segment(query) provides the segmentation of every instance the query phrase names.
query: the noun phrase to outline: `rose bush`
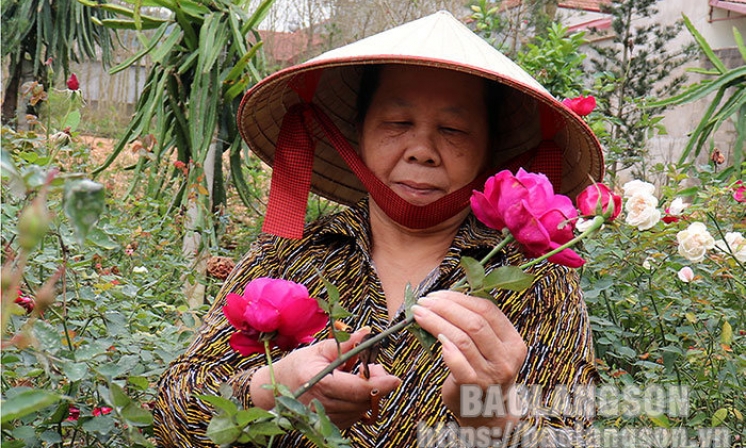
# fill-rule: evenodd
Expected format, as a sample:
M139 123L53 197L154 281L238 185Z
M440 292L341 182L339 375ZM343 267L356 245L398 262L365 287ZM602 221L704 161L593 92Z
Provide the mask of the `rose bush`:
M601 385L613 385L618 391L633 386L642 391L655 387L680 387L688 393L686 412L654 414L641 411L624 415L597 415L597 427L621 430L625 428L676 428L691 440L701 432L716 429L730 434L732 446L740 446L739 436L746 433L746 421L741 411L746 408L746 398L743 394L743 360L746 355L746 319L743 313L743 300L746 295L746 263L738 258L745 255L739 242L746 229L746 209L732 193L739 185L736 179L722 176L707 167L696 170L660 166L667 171L654 172L669 181L659 186L637 180L624 185L625 217L584 243L588 261L582 272L582 286L591 317L598 364L602 377ZM681 197L683 207L678 220L667 221L651 219L642 231L628 215L629 202L638 202L640 197L647 197L646 213L649 218L666 207L671 213ZM684 250L680 255L677 235L683 231ZM712 249L705 231L715 239ZM745 164L740 175L746 176Z
M319 306L316 299L310 298L306 287L297 283L280 279L256 278L246 285L243 295L228 293L223 311L227 319L238 331L232 334L229 341L232 348L244 356L265 351L264 340L283 350L290 350L303 343L307 343L313 341L313 335L325 327L329 318Z

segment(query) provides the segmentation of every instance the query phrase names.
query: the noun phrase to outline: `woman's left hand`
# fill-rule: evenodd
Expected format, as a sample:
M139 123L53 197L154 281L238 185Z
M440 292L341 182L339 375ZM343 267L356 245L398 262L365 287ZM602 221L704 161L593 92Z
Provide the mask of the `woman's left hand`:
M499 386L505 400L512 393L516 378L527 354L527 346L511 322L494 303L488 300L469 296L457 292L444 290L432 293L420 299L413 309L415 320L425 330L438 337L442 345L442 357L451 372L443 385L442 396L445 405L457 416L461 426L504 426L509 422L515 423L518 419L515 415L464 417L460 409L462 386L478 386L481 390L480 401L490 386Z

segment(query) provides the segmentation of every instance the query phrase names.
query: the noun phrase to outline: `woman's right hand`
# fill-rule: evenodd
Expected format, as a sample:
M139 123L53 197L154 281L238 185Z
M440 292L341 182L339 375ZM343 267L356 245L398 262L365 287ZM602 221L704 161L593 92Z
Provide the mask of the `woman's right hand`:
M370 408L372 391L377 388L379 397L386 396L402 383L399 378L389 374L378 363L370 366L370 379L365 379L360 376L339 369L332 374L326 376L298 399L306 405L313 399L319 400L324 408L325 412L338 427L344 429L361 419ZM280 360L272 363L276 382L285 385L291 390L296 390L338 358L337 343L330 338L291 352ZM252 376L250 391L254 405L268 410L275 406L273 391L261 386L271 384L268 366L263 366ZM342 352L347 352L363 339L365 335L369 333L369 329L362 329L352 334L349 340L341 344Z

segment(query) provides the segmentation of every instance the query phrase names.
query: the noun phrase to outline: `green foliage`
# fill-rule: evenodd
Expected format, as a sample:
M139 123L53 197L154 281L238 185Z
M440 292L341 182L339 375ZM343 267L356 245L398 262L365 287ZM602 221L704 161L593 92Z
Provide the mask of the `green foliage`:
M475 0L470 6L472 13L471 17L474 21L474 31L493 46L497 48L502 48L502 44L498 39L508 25L506 19L498 13L501 5L485 0Z
M589 262L584 269L582 283L590 313L603 382L621 389L626 385L636 385L641 388L653 386L682 386L688 388L688 411L680 415L642 415L601 417L596 424L605 428L652 427L684 428L690 437L696 436L695 429L719 426L727 428L732 435L746 433L746 423L741 413L746 407L746 398L743 394L746 368L746 316L742 300L746 297L746 261L720 249L709 250L706 259L696 264L678 254L676 234L694 222L704 222L715 240L723 239L726 232L746 233L746 209L733 198L734 180L721 181L708 169L698 172L698 187L680 187L688 178L673 168L668 168L670 186L663 187L659 209L665 209L676 196L691 202L677 222L660 222L649 231L640 231L622 222L616 223L585 244ZM692 282L682 281L677 274L685 265L693 269L695 276Z
M152 133L155 142L147 157L142 157L136 166L131 193L138 189L143 194L155 200L170 196L174 210L186 204L199 204L199 216L194 223L195 229L211 234L212 214L226 203L221 154L230 152L231 175L242 200L251 207L251 194L243 176L240 138L236 124L236 113L241 94L261 76L255 65L255 55L261 44L250 45L247 38L266 15L274 0L265 0L251 15L244 4L227 0L204 2L186 0L176 3L129 1L131 8L117 4L78 0L87 5L105 10L124 18L117 21L101 21L102 25L137 30L152 29L149 35L141 34L143 49L111 71L116 72L131 66L148 54L154 64L147 76L144 90L138 101L134 116L121 139L105 162L93 174L100 173L118 157L127 144ZM139 9L144 6L157 6L170 9L171 18L166 20L145 17ZM214 164L214 178L207 179L205 166ZM186 172L175 168L172 159L190 168ZM176 182L175 193L172 181Z
M36 130L21 133L2 127L2 169L3 177L2 238L3 250L2 287L2 446L152 446L152 408L157 381L166 364L185 348L198 322L197 315L181 303L182 276L193 271L184 261L179 248L179 217L166 214L167 205L153 201L134 201L124 204L73 168L90 166L77 163L87 151L81 151L76 132L65 133L32 120ZM65 123L77 108L75 101L60 109L62 116L47 118L48 123ZM19 296L31 301L34 309L25 309L14 303ZM42 91L37 89L34 94L42 98Z
M255 407L243 410L232 395L231 386L225 385L222 396L200 396L199 398L213 405L217 412L210 422L207 433L212 441L222 446L250 443L259 446L270 446L273 436L293 430L301 431L315 446L330 448L344 448L350 446L326 414L319 400L312 400L311 406L307 406L297 400L287 388L277 387L276 407L271 412Z
M733 118L737 135L734 147L732 167L739 167L744 160L744 147L746 143L746 46L739 31L734 27L733 32L737 45L744 61L744 65L729 70L715 54L704 38L695 28L688 17L684 16L684 22L688 30L693 36L701 52L705 54L714 67L712 70L689 69L713 77L688 86L681 94L649 104L648 107L659 107L684 104L692 102L714 93L714 99L703 115L702 119L691 135L688 143L681 156L679 163L684 163L693 152L694 159L699 155L705 143L714 136L715 131L728 119Z
M83 5L74 0L4 0L0 9L2 20L2 58L9 63L7 72L11 77L5 93L3 111L3 122L10 121L14 114L25 63L31 62L31 79L47 79L46 61L57 75L62 74L67 78L70 63L100 58L104 64L109 64L114 35L108 30L99 28L92 23L93 18L104 18L109 15Z
M546 37L538 36L533 43L527 44L518 55L516 62L533 76L557 98L572 98L584 93L583 84L584 73L581 65L587 56L578 50L585 43L584 32L575 33L568 35L568 28L558 23L552 23L548 30Z
M557 0L527 0L511 4L509 8L500 0L495 1L485 0L472 0L468 3L472 13L471 17L474 31L488 42L511 58L515 57L525 44L536 37L546 37L554 20L554 13L557 7Z
M606 119L606 131L598 136L606 149L606 159L609 174L614 182L619 169L633 167L633 176L644 178L645 167L641 165L646 155L645 143L653 131L661 129L658 124L663 107L643 108L648 98L674 94L686 79L682 76L671 78L672 71L686 61L691 52L689 47L673 51L668 49L667 44L678 35L682 24L664 26L654 20L641 27L639 21L656 15L655 0L613 0L608 7L608 12L612 15L613 45L607 46L593 45L596 55L590 58L595 79L593 90L597 100L597 109Z

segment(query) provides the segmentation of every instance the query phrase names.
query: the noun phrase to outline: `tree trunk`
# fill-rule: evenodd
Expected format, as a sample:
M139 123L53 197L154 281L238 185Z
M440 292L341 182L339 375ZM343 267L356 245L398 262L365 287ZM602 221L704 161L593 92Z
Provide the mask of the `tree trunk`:
M190 308L195 309L203 305L205 296L205 284L198 280L206 278L207 268L207 261L210 257L209 244L203 241L202 231L208 228L203 214L212 209L213 183L215 176L215 160L217 149L217 144L213 140L206 156L203 168L209 193L208 206L200 203L202 196L198 195L190 195L185 221L185 233L183 241L182 252L185 258L192 260L193 272L195 276L194 280L190 280L188 276L184 276L184 283L182 291Z
M20 87L21 74L22 70L21 64L14 64L11 69L10 78L4 94L2 108L2 124L8 125L16 118L16 110L18 106L18 94Z

